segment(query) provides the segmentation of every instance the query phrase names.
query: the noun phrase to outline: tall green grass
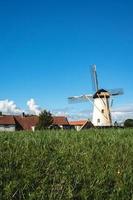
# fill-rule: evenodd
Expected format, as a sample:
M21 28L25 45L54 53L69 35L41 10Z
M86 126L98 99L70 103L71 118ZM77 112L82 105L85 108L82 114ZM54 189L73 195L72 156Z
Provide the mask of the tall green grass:
M29 132L0 133L0 200L8 200L12 199L17 200L61 200L117 200L133 200L133 129L114 129L96 130L92 129L80 132L70 131L46 131L33 133Z

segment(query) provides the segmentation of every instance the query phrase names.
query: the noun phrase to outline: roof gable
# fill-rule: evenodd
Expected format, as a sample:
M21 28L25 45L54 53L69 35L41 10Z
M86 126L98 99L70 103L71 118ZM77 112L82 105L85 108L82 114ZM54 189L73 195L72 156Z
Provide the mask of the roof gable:
M38 122L39 118L36 116L28 116L24 117L20 116L16 116L14 117L16 122L17 123L21 126L23 130L31 130L33 126L36 126Z

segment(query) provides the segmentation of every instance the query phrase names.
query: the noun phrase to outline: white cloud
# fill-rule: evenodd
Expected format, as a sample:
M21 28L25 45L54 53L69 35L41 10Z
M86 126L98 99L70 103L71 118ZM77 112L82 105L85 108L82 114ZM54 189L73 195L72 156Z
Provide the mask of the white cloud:
M78 111L75 109L71 107L66 107L68 108L56 109L55 109L51 112L56 116L65 116L70 120L78 120L91 118L92 113L93 112L87 109L85 110L80 110Z
M64 108L58 109L54 109L52 110L52 114L56 116L69 116L70 109L71 111L72 109L73 108L66 107Z
M112 115L113 121L123 122L124 121L129 118L133 118L133 104L126 104L128 105L124 105L120 107L116 108L115 107L112 111Z
M0 111L4 114L19 114L23 112L22 110L18 108L16 104L15 105L14 101L10 101L8 99L0 101Z
M27 105L29 109L29 112L32 114L39 115L41 111L41 108L38 106L33 98L31 98L31 99L27 101Z
M88 117L91 121L92 119L92 110L87 109L83 110L81 110L77 111L76 109L68 107L69 108L59 109L53 110L53 114L58 116L59 115L67 116L69 120L75 120L88 119ZM133 104L126 104L128 105L124 105L120 107L114 108L111 112L113 122L115 121L119 122L123 122L128 118L133 118Z
M1 101L0 102L0 111L4 114L11 115L9 114L18 115L22 114L22 112L24 112L22 109L18 108L15 102L11 100L6 99ZM39 115L41 111L40 107L36 104L35 100L31 98L31 99L27 101L28 111L31 114Z

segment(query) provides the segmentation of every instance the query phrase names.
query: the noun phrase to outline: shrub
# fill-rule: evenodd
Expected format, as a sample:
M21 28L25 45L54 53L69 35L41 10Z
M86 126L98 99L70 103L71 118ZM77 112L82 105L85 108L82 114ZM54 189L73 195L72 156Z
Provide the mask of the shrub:
M124 126L125 127L133 127L133 119L127 119L126 121L125 119Z
M51 113L45 110L41 112L39 116L39 121L36 127L36 130L39 130L48 129L48 128L53 122L53 118Z

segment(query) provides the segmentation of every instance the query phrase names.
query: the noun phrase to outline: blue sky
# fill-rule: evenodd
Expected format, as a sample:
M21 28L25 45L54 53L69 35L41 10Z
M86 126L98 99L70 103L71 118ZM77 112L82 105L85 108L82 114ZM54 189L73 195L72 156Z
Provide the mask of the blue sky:
M77 1L71 0L51 0L47 1L43 0L6 0L4 1L0 0L0 7L0 65L1 79L0 89L1 93L0 97L2 100L7 99L15 101L18 107L26 110L26 101L33 97L41 107L52 110L55 109L63 109L71 106L67 102L67 96L78 95L86 93L91 93L92 89L89 66L94 63L96 64L99 78L100 86L108 88L124 88L125 93L123 96L116 98L114 106L118 107L133 103L132 83L133 65L133 2L128 0L95 0L91 1L87 0ZM86 103L84 104L73 105L75 109L90 109L90 105Z

